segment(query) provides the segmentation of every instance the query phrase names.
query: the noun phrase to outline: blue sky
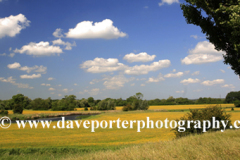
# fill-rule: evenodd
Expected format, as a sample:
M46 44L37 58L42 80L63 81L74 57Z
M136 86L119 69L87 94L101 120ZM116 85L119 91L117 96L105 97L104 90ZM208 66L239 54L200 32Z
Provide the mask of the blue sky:
M202 33L200 27L187 24L180 8L181 0L155 0L151 1L145 0L132 1L98 0L74 0L70 1L56 0L29 1L21 0L0 0L0 99L10 99L13 95L21 93L32 99L40 97L56 99L72 94L76 95L78 99L92 97L96 99L113 98L127 98L137 92L142 92L146 99L177 97L195 98L204 97L224 98L229 91L239 91L239 79L229 67L223 63L222 51L216 51Z

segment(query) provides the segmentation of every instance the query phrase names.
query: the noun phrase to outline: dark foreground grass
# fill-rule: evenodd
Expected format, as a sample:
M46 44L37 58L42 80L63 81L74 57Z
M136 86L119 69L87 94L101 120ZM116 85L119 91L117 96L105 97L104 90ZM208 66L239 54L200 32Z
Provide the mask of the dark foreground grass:
M34 152L29 153L25 152L13 153L11 155L10 149L6 151L1 150L1 159L40 159L38 160L47 159L68 159L66 160L75 159L115 159L157 159L164 159L168 160L171 159L185 159L189 160L196 159L220 159L218 160L228 159L235 160L240 159L240 130L228 130L224 132L206 133L202 135L194 135L170 141L162 141L154 143L147 143L139 145L128 146L114 147L102 149L99 148L95 150L82 150L79 148L65 148L51 149L47 148Z

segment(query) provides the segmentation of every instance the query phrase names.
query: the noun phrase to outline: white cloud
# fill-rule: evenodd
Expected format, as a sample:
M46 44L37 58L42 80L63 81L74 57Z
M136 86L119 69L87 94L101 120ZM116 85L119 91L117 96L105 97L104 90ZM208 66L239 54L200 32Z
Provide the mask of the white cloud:
M24 88L33 89L33 87L30 87L29 84L16 83L15 81L16 80L11 77L13 76L9 77L6 79L4 77L0 77L0 81L8 83L10 83L17 86L19 88Z
M31 79L40 78L41 76L41 74L34 74L30 75L21 75L20 78L25 79Z
M192 35L189 37L195 38L193 39L197 39L200 38L196 35Z
M160 73L157 78L151 77L148 79L147 83L150 83L155 82L164 81L165 80L162 75L161 73Z
M146 62L153 61L156 56L157 55L149 55L145 52L140 52L142 53L136 54L133 53L127 54L122 58L125 60L126 60L131 63L134 62Z
M203 90L201 89L196 89L198 90L193 90L193 92L201 92Z
M93 84L100 82L99 81L98 79L94 79L88 83Z
M108 39L116 39L120 37L124 37L128 35L127 34L119 31L119 30L117 27L113 26L113 21L109 19L106 19L101 22L97 22L93 24L93 22L91 21L83 21L77 24L75 28L73 28L69 29L68 33L65 33L67 38L86 39L93 39L97 38Z
M155 71L160 70L160 69L169 67L171 63L170 60L159 60L158 62L154 62L149 65L139 65L141 66L136 65L132 67L128 67L124 72L126 74L131 75L135 75L148 74L148 72L153 71Z
M172 72L176 72L176 68L175 70L174 68Z
M129 86L134 86L136 84L134 83L133 83Z
M44 74L46 73L47 67L41 66L43 65L39 66L35 65L36 66L30 67L26 66L19 68L20 70L25 71L28 73L32 72L30 71L38 72Z
M64 37L62 33L62 29L58 28L53 32L53 36L59 38L60 38Z
M184 83L182 84L186 85L190 83L199 83L200 81L200 80L196 78L197 79L187 78L189 79L185 79L180 82L180 83Z
M178 73L173 74L175 73L170 73L163 76L166 78L174 78L183 76L184 73L182 72L176 72Z
M11 58L15 56L15 53L11 53L10 52L9 57L11 57Z
M221 69L219 70L223 73L225 73L225 71Z
M49 77L48 79L49 81L55 79L53 77Z
M77 86L77 83L74 83L75 86Z
M15 16L12 15L8 17L2 18L0 18L0 38L2 38L6 36L13 37L17 34L19 34L21 30L27 28L25 27L29 26L30 21L28 20L27 19L23 14L19 14Z
M52 91L56 89L53 88L49 88L48 90Z
M11 69L16 69L20 70L25 71L28 73L30 73L32 71L40 73L45 74L47 70L47 67L41 66L43 65L39 66L35 65L36 66L30 67L27 66L21 67L20 63L16 62L12 64L9 64L7 67Z
M201 83L202 84L206 86L211 86L216 84L220 84L224 83L224 79L217 79L212 81L208 80L207 80Z
M111 77L107 77L103 79L105 80L103 84L107 89L118 89L124 86L124 84L134 79L129 78L131 79L126 78L124 75L118 75Z
M62 84L58 85L60 87L63 85L60 85Z
M220 87L226 88L229 88L234 89L236 87L232 84L226 84Z
M65 49L66 50L72 50L72 46L76 46L76 43L75 42L71 44L70 42L65 42L60 39L59 39L52 41L53 45L61 45L66 46Z
M127 67L124 64L120 63L119 63L118 59L112 58L106 59L102 58L98 58L98 57L93 60L89 60L84 62L84 63L80 65L80 67L86 69L87 72L96 73L110 72L115 71L121 70Z
M144 84L139 85L143 87L146 85Z
M182 91L176 91L176 93L184 93L184 90L180 90Z
M193 75L199 75L200 73L200 71L196 71L191 74Z
M50 86L52 85L43 83L40 85L45 86Z
M22 66L19 64L21 63L15 62L13 64L9 64L6 66L10 69L16 69Z
M31 42L27 45L22 46L22 48L20 49L15 49L14 51L15 53L19 53L21 54L26 53L27 55L40 56L48 56L58 54L58 55L64 52L62 50L59 46L54 46L49 44L49 42L44 42L42 41L38 43L32 42Z
M60 97L63 95L59 94L57 95Z
M174 3L179 3L179 0L162 0L161 4L160 2L159 5L160 6L161 6L165 4L165 3L169 5L173 4Z
M204 42L199 42L194 49L190 50L189 51L189 55L182 60L181 59L182 64L188 65L191 64L198 64L209 63L219 61L223 59L223 54L225 54L225 52L221 51L217 51L214 46L214 45L206 41L202 41Z
M6 56L6 53L2 53L4 54L0 54L0 56Z
M95 89L87 90L82 91L84 92L79 92L79 94L82 94L87 93L93 96L94 95L96 95L100 93L100 89L98 88L93 88Z

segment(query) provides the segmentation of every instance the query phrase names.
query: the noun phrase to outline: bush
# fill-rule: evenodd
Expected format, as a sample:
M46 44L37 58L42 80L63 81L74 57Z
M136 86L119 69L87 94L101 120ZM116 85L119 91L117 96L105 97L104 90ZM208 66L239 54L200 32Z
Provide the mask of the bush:
M4 116L5 114L7 116L8 115L8 111L6 110L0 110L0 115Z
M108 104L106 100L102 100L102 101L98 103L97 110L107 110L107 106Z
M129 104L125 105L127 106L123 106L122 110L124 111L128 111L132 110L132 106Z
M91 108L90 106L90 110L97 110L97 107L96 106L92 106Z
M231 125L230 114L227 114L221 107L215 106L213 107L208 107L203 109L197 110L190 110L190 113L188 113L179 119L176 120L178 123L180 120L185 121L185 124L181 126L186 129L185 132L179 132L177 127L174 129L173 129L177 138L192 134L200 134L204 133L202 127L203 129L203 120L209 120L211 124L211 126L208 130L207 128L206 131L216 131L221 130L224 128L221 122L219 126L219 128L211 128L213 124L212 119L212 117L214 117L219 121L223 120L224 121L228 121L228 123L226 127L226 129L229 129ZM201 122L201 128L194 128L195 124L194 123L190 123L190 128L187 128L188 123L187 125L186 121L192 120L195 121L197 120Z
M86 107L85 106L84 111L88 111L88 107Z
M238 100L234 101L235 108L236 107L240 107L240 101Z
M23 106L20 104L14 104L13 113L16 114L22 114L23 110Z
M108 110L115 110L116 109L115 104L113 100L108 100L107 109Z

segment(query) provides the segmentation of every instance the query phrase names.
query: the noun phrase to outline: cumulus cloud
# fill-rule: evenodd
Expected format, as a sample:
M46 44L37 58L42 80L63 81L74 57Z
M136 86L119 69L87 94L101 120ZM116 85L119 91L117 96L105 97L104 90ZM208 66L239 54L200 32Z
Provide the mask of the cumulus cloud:
M176 72L176 68L175 70L174 68L172 72Z
M226 84L220 87L225 88L229 88L234 89L236 87L232 84Z
M140 52L142 53L136 54L133 53L127 54L122 58L125 60L126 60L131 63L134 62L146 62L153 61L156 56L157 55L149 55L145 52Z
M18 83L15 81L16 80L11 77L13 76L9 77L6 79L4 77L0 77L0 81L8 83L12 83L10 84L15 85L19 88L22 88L33 89L33 87L30 87L29 84Z
M98 95L100 93L100 89L98 88L93 88L95 89L87 90L82 91L84 92L79 92L79 94L82 94L87 93L93 96L94 95Z
M224 79L217 79L215 80L211 80L213 81L207 80L201 83L203 85L207 86L211 86L216 84L220 84L224 83Z
M2 53L4 54L0 54L0 56L6 56L6 53Z
M13 37L17 34L19 34L21 30L27 28L25 27L29 26L30 22L23 14L19 14L15 16L12 15L8 17L2 18L0 18L0 38L2 38L6 36Z
M17 53L23 54L24 53L28 55L39 56L49 56L57 54L59 55L59 54L63 53L62 49L58 46L54 46L49 44L49 42L44 42L42 41L38 43L32 42L31 42L27 45L22 46L22 48L20 49L15 49L14 52Z
M194 49L190 50L189 51L189 55L182 60L181 59L182 64L188 65L191 64L200 64L214 62L222 60L225 53L224 51L217 51L214 46L214 45L209 42L205 41L201 42L199 42Z
M25 79L31 79L40 78L41 76L41 74L34 74L30 75L21 75L20 78Z
M105 59L103 58L96 58L93 60L89 60L80 65L80 68L86 69L87 72L96 73L110 72L123 70L125 74L134 75L148 74L148 72L152 71L156 71L163 68L169 67L171 63L170 60L160 60L157 62L153 62L152 64L148 65L136 65L132 67L130 67L121 63L119 63L118 59L114 58Z
M182 84L186 85L190 83L199 83L200 81L200 80L196 78L197 79L187 78L189 79L185 79L180 82L180 83L184 83Z
M163 76L166 78L174 78L183 76L185 74L182 72L179 72L175 73L170 73Z
M180 90L182 91L176 91L176 93L184 93L184 90Z
M164 81L165 80L162 75L161 73L160 73L157 78L151 77L148 79L147 83L151 83L155 82Z
M16 69L21 67L20 63L16 62L12 63L14 64L9 64L6 66L10 69Z
M107 39L116 39L120 37L124 37L128 35L127 34L123 32L120 32L118 28L114 26L113 25L113 21L109 19L106 19L101 22L97 22L93 24L93 22L91 21L83 21L77 24L75 28L73 28L69 29L68 33L65 33L67 38L84 39L94 39L98 38Z
M52 91L56 89L53 88L49 88L48 90Z
M193 75L199 75L200 73L200 71L196 71L191 74Z
M9 57L11 57L11 58L15 56L15 53L11 53L10 52Z
M53 32L53 36L57 38L61 38L64 37L62 33L62 29L58 28Z
M25 71L28 73L32 72L32 71L40 73L45 74L47 70L47 67L41 66L43 65L39 66L36 65L32 67L25 66L21 67L20 63L16 62L12 64L9 64L7 67L10 69L16 69L20 70Z
M175 3L179 3L179 0L161 0L163 1L159 3L159 6L161 6L165 4L171 5L171 4Z
M154 62L149 65L136 65L132 67L128 67L124 72L126 74L131 75L135 75L148 74L148 72L160 70L160 69L169 67L171 63L169 59L168 61L167 59L165 60L159 60L158 62Z
M49 77L48 80L50 81L54 79L53 77Z
M72 48L72 46L76 46L76 43L75 42L71 44L70 42L65 42L60 39L59 39L52 41L53 45L61 45L65 46L65 50L71 50Z
M146 85L144 84L139 85L143 87Z
M43 83L40 85L45 86L50 86L52 85Z
M124 86L124 84L128 82L134 80L131 78L127 79L129 78L127 78L123 75L115 75L117 76L109 77L104 78L104 82L103 85L108 89L118 89Z
M90 60L86 61L82 64L80 66L81 68L86 69L87 72L96 73L110 72L124 69L125 68L127 67L124 64L120 63L119 63L118 59L112 58L107 59L101 58L95 58L94 60Z
M136 84L134 83L133 83L129 86L134 86Z

